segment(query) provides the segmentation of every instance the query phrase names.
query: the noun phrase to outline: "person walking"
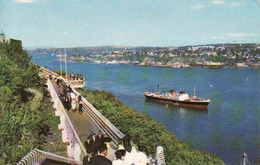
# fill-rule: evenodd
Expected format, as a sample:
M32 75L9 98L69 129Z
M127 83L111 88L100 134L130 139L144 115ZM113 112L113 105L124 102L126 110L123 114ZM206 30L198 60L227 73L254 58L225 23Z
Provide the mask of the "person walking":
M78 107L79 113L83 113L83 104L82 97L80 94L78 97Z
M57 78L57 87L60 88L60 80L61 79Z
M77 98L74 92L71 92L71 106L73 112L74 110L74 113L77 109Z
M68 105L66 105L68 112L71 108L72 102L71 93L69 92L67 92L66 99L66 104Z

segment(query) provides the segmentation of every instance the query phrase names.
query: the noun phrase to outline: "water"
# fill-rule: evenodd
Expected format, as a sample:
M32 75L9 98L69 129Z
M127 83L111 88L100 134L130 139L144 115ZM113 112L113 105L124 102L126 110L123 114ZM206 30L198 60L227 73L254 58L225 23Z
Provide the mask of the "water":
M256 164L260 159L260 70L247 68L239 69L216 69L194 68L183 68L179 69L169 68L143 66L121 65L89 64L91 63L68 63L68 73L78 73L83 75L86 79L86 88L93 89L98 89L112 92L118 98L130 107L148 115L157 121L160 122L179 139L187 144L191 148L212 153L220 157L227 164L240 164L240 156L243 152L247 153L250 164ZM196 85L196 96L204 98L210 98L211 100L207 111L202 111L195 109L189 109L176 106L146 101L143 92L155 89L158 84L161 85L162 90L177 89L184 90L192 96L194 84ZM33 55L32 61L43 66L47 66L50 70L59 69L59 61L55 61L56 57L49 55Z

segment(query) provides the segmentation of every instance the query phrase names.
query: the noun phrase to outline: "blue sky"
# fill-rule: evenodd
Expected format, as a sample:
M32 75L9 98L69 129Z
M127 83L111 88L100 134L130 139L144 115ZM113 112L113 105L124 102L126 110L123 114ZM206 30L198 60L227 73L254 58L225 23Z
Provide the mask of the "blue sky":
M260 0L0 0L0 30L3 29L7 38L11 38L22 39L24 47L68 47L91 46L120 45L137 46L175 46L217 43L254 43L260 43Z

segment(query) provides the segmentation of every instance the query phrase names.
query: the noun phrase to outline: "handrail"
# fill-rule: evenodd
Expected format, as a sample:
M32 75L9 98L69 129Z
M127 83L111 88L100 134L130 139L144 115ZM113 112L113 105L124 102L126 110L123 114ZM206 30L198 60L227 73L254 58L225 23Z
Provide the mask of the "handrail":
M157 165L166 165L165 160L165 158L163 148L162 146L158 146L156 151L156 155L155 159L157 163Z
M69 158L61 156L47 152L37 149L35 149L30 152L22 159L16 164L19 165L31 165L31 164L35 165L39 165L43 163L45 161L43 160L49 159L62 162L65 163L69 163L73 164L78 165L82 164L82 162Z
M41 66L40 65L40 69L45 70L43 71L48 72L55 75L56 76L60 76L58 74L45 68Z
M85 78L81 79L82 80L78 79L80 80L75 80L67 79L67 83L68 81L70 85L72 85L76 83L82 83L81 85L77 84L76 85L76 87L81 88L83 88L85 85ZM43 67L38 65L40 68L40 69L45 71L46 72L51 73L49 74L54 74L55 76L60 77L65 83L66 81L66 79L58 74Z
M88 155L87 154L86 150L79 137L69 117L66 110L65 109L58 96L57 93L56 93L54 88L50 80L48 78L48 82L46 83L49 83L51 88L52 91L53 89L54 97L56 97L58 101L58 103L59 103L64 114L69 123L76 138L81 148L81 151L82 149L84 155Z
M84 111L85 110L93 120L101 129L104 132L111 137L113 141L115 146L117 146L118 141L124 137L124 134L117 128L106 118L91 104L83 97L82 98ZM76 90L73 87L72 90L75 94L80 95L80 93Z
M106 133L111 137L113 142L116 147L119 140L119 139L123 139L124 135L120 130L119 130L107 119L91 104L83 97L82 96L82 100L85 106L83 107L87 114L89 114L89 115L102 131ZM42 70L46 71L47 72L55 75L58 76L58 74L51 71L47 69L40 66ZM72 87L71 88L72 90L75 94L80 95L80 93ZM65 80L62 76L61 78L64 80Z
M83 109L90 117L96 124L100 129L101 130L111 137L113 144L116 148L119 141L119 139L123 139L124 135L121 131L117 128L106 118L91 104L83 97L82 96L83 105ZM58 102L61 106L66 118L67 118L76 137L84 154L86 155L86 150L84 146L81 142L69 118L65 109L53 87L53 86L48 78L48 81L51 85L51 89L54 90L55 97L58 98ZM163 147L159 146L157 148L156 156L157 164L160 165L165 165L165 159L163 149ZM72 91L77 95L81 95L79 92L72 87L71 86ZM44 70L52 74L59 75L45 68L41 67ZM137 146L133 143L131 141L131 144L137 148ZM64 79L63 76L62 79Z

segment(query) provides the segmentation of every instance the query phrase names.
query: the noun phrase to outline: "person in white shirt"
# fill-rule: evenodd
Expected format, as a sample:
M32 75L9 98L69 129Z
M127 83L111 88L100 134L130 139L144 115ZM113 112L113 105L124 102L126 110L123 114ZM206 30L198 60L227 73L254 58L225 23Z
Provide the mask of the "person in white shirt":
M131 165L133 164L136 165L136 159L135 161L136 154L137 152L135 147L131 145L131 138L129 134L127 132L125 136L123 139L123 141L124 147L126 151L126 155L125 155L124 159L126 163L126 165L128 164Z
M71 103L72 111L74 111L75 113L77 106L76 108L77 104L76 97L75 93L71 92L71 96L72 102Z
M145 165L149 164L149 160L147 156L143 151L143 147L141 145L139 148L138 146L138 151L137 151L135 159L136 161L136 165Z

